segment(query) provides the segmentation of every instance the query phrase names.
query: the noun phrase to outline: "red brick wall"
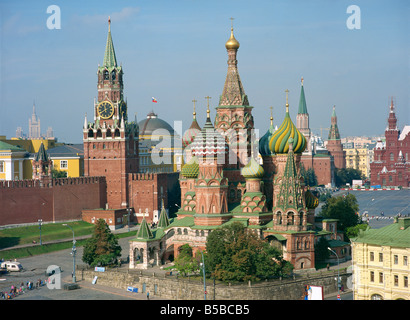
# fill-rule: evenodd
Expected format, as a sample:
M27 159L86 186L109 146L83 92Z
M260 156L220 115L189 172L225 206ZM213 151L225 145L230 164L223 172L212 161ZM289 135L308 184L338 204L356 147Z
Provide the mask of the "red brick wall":
M12 181L0 184L0 225L34 223L41 219L46 222L58 221L76 219L81 219L81 210L89 208L101 208L105 206L106 200L106 185L105 178L99 177L95 177L87 178L81 177L77 178L53 179L52 184L48 186L41 187L39 181L28 180L26 181Z

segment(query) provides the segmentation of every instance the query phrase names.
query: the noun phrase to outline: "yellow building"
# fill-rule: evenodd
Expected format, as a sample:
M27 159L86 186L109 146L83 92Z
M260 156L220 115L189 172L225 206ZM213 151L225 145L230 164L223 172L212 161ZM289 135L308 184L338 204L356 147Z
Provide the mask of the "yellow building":
M6 139L6 136L0 136L0 141L6 142L7 143L21 148L25 150L30 153L37 153L39 149L42 142L46 150L53 148L57 145L56 140L54 139L24 139L16 138Z
M410 268L410 217L404 217L402 218L396 218L393 224L379 229L369 229L360 233L358 237L352 240L352 254L354 286L353 291L355 300L394 300L401 299L410 300L410 290L409 286Z
M369 150L366 148L348 148L343 150L346 151L346 168L348 168L359 169L361 172L365 177L369 177L369 163L370 165L369 156Z
M30 166L30 161L28 157L29 155L27 151L22 148L12 145L0 140L0 180L20 180L28 178L25 172L28 166Z
M47 154L53 163L53 169L60 171L66 172L68 177L78 177L84 175L84 151L83 144L66 144L47 150Z

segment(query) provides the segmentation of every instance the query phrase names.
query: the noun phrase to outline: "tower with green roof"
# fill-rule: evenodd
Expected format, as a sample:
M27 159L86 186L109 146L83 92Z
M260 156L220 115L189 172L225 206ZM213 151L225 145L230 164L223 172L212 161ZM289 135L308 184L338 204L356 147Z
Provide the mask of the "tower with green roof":
M335 108L335 105L333 108L331 118L331 126L329 130L329 133L326 148L334 158L334 162L335 168L341 169L346 167L346 155L341 142L341 136L340 136Z
M302 76L301 81L301 88L299 102L298 112L296 118L296 126L299 131L305 136L307 142L307 146L306 150L309 151L310 149L309 145L311 133L309 125L309 114L307 109L306 98L305 99L304 83L303 85L304 80Z

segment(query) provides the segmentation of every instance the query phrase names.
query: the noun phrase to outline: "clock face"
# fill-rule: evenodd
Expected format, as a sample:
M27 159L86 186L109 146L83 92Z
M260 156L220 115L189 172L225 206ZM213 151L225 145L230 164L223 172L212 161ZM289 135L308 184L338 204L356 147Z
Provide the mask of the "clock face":
M103 101L98 105L98 109L97 110L99 115L102 119L106 119L110 118L113 114L114 113L114 109L113 105L109 102L107 101Z

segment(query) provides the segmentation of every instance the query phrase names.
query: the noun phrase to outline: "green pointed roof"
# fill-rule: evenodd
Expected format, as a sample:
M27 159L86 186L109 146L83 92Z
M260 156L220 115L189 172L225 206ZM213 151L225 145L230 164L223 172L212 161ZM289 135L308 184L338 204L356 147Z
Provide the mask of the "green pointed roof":
M289 151L287 156L287 160L284 172L281 178L280 190L278 196L276 207L284 211L290 209L294 209L297 211L304 208L303 197L302 190L294 159L293 145L294 141L291 137L288 141L289 147Z
M168 218L167 212L166 212L163 201L162 202L162 209L161 211L159 220L158 224L158 228L165 228L169 226L170 222Z
M328 140L341 140L340 135L337 123L337 118L335 110L335 106L333 106L333 109L331 119L331 126L329 132Z
M153 238L153 235L144 217L142 221L139 229L137 235L137 239L143 239L147 240Z
M302 79L301 91L300 96L299 105L298 114L308 114L307 109L305 96L303 84L303 77Z
M49 159L48 155L46 151L43 143L41 143L38 153L36 154L35 161L41 161L45 162L49 161Z
M105 52L104 56L103 67L106 67L110 69L110 68L117 67L117 62L113 43L111 35L110 24L111 24L111 20L109 18L108 23L109 21L109 26L107 40Z

